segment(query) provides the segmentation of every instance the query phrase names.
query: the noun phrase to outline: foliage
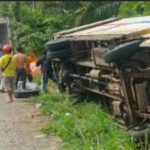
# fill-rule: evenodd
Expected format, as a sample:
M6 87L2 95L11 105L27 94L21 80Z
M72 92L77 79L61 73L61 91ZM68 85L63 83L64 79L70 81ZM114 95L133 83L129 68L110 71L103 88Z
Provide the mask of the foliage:
M39 86L41 83L41 76L34 76L33 81L33 82L38 84Z
M50 39L53 33L71 27L71 22L69 22L69 20L70 16L64 16L63 14L59 14L49 13L42 10L46 10L45 9L41 4L41 2L37 2L36 5L36 9L32 7L32 3L30 2L15 2L11 3L3 2L4 3L0 3L0 8L2 8L0 14L1 17L6 17L6 16L10 18L11 29L14 47L18 47L16 46L21 45L25 48L25 51L34 50L38 53L40 53L40 51L44 49L44 43ZM7 10L6 12L6 8L10 8Z
M78 9L76 17L76 22L74 22L78 25L79 23L80 25L83 24L91 23L92 22L97 21L108 18L114 16L118 14L118 10L121 3L119 2L111 2L105 1L107 2L101 1L103 2L90 2L84 3L86 2L81 2L81 7Z
M57 1L53 2L34 2L36 1L31 2L27 1L25 2L21 2L17 1L19 2L0 2L0 17L8 17L10 18L12 37L13 42L13 46L16 47L21 44L25 49L26 52L30 51L31 49L36 50L37 53L41 53L39 52L44 49L44 45L48 40L52 38L53 33L63 30L71 28L75 26L93 22L99 20L116 15L116 13L119 7L120 3L121 2L82 2L78 1L70 2L61 2Z
M97 105L91 102L92 103L87 103L86 101L80 104L76 105L73 103L77 100L71 98L65 94L61 94L57 92L52 92L52 93L41 95L34 100L38 103L41 103L42 105L41 109L44 114L49 114L54 117L53 118L53 122L52 120L43 130L47 134L60 136L63 140L63 149L66 150L83 150L94 150L105 149L120 150L124 150L128 149L129 150L134 149L134 145L131 141L129 137L120 129L119 129L113 121L111 117L107 114Z
M44 43L51 39L54 33L60 31L71 28L76 26L85 24L90 23L104 19L117 16L122 17L130 17L135 16L150 15L150 2L142 1L125 2L113 1L114 2L104 1L84 2L78 1L68 2L70 1L59 2L61 1L45 2L27 1L22 2L16 1L18 2L0 2L0 17L9 17L10 19L11 28L13 44L14 48L15 47L22 44L26 52L30 51L32 49L36 50L37 53L44 49Z
M132 17L137 16L150 15L150 2L142 1L135 1L131 2L132 1L128 2L123 2L120 7L119 10L119 17Z
M47 85L47 90L50 91L57 91L58 89L58 88L57 84L53 82L53 81L49 79ZM41 76L34 76L33 81L33 82L38 84L39 86L41 83Z

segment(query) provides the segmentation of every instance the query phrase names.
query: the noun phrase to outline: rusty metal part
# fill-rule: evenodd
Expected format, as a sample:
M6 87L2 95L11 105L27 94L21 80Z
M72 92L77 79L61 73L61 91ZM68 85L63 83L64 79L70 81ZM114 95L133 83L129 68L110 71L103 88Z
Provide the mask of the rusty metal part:
M91 70L89 74L91 78L98 79L99 79L101 70Z
M120 85L117 83L108 83L105 89L107 89L111 94L115 94L120 95Z
M95 93L108 97L112 99L114 99L122 101L122 98L121 97L110 94L103 91L100 91L86 87L84 87L80 85L81 88ZM99 81L95 79L91 79L87 77L83 76L81 76L74 74L69 74L70 77L79 78L85 80L91 81L98 84L103 85L107 85L107 83L100 81Z
M115 116L120 116L121 114L120 106L121 102L122 101L115 101L115 99L112 103L113 107L113 112Z
M149 119L150 119L150 113L144 113L137 111L136 110L136 115L142 118Z
M120 81L120 79L115 79L117 78L112 77L112 75L100 75L100 78L103 78L108 79L114 82L119 83Z
M110 67L110 64L106 63L103 58L101 58L94 54L94 56L93 56L95 60L95 65L98 66L103 66Z
M130 80L127 74L124 70L123 71L121 67L120 69L120 74L122 81L122 85L124 93L125 98L125 102L127 106L128 110L128 113L127 111L129 118L129 122L132 124L134 122L133 109L133 99L132 90L130 84Z
M80 61L74 62L75 64L81 66L90 68L95 69L103 70L110 71L112 72L113 70L113 68L105 66L95 66L94 62L92 61L87 61L83 60L85 61Z
M150 73L146 72L147 73L129 73L129 75L130 77L139 78L147 79L150 78Z
M117 79L112 76L113 75L108 75L104 74L106 75L101 74L101 70L91 70L90 73L85 74L89 77L96 79L100 79L101 78L110 80L116 83L119 83L120 81L120 79Z
M148 111L147 110L147 105L148 107L147 100L147 96L146 87L146 83L144 82L140 83L135 85L136 93L135 92L138 104L139 111L144 112Z
M95 64L91 61L77 61L79 62L75 62L75 64L80 65L85 67L96 68Z
M92 92L95 93L108 97L112 99L116 99L117 100L122 101L122 98L118 97L120 96L115 96L105 92L96 90L86 87L80 86L81 88Z
M144 68L142 68L136 65L133 66L138 69L138 70L142 72L149 71L150 71L150 67Z
M71 74L70 72L69 77L78 78L85 80L87 80L91 82L96 83L101 85L105 85L106 86L108 84L102 81L98 81L97 79L92 79L88 77L84 76L77 75L75 74Z

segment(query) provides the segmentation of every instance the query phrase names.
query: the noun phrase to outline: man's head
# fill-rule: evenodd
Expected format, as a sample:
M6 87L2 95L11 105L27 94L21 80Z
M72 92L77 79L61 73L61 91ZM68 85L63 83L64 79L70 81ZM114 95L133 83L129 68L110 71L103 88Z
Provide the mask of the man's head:
M8 44L7 44L3 46L2 51L6 54L10 54L12 51L12 47Z
M17 48L17 52L18 52L22 53L23 52L23 48L20 46L18 47Z

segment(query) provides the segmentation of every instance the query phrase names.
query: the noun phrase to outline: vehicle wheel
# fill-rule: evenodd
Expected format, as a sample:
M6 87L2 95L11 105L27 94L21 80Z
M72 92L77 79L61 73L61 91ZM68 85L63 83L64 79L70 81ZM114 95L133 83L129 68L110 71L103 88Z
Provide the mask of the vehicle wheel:
M59 39L47 42L45 45L46 50L56 51L61 49L65 49L70 47L70 39L68 38L61 38L63 39Z
M70 56L70 49L61 49L63 50L51 51L47 51L47 58L50 59L60 58L61 59L66 58Z
M33 96L35 96L39 94L39 90L30 90L24 89L26 90L18 90L14 91L14 97L17 98L27 98Z
M139 46L142 41L143 40L138 40L130 42L129 42L121 45L115 48L111 51L110 51L105 54L104 55L103 57L104 59L107 63L118 62L122 59L126 58L130 56L140 50L140 47Z

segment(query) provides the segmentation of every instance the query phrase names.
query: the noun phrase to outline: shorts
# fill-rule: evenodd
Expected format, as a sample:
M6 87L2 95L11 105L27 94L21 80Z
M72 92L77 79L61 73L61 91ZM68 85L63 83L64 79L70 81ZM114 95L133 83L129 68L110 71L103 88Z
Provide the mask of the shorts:
M15 89L15 77L3 76L3 83L4 91L7 92L13 92Z
M0 69L0 80L2 80L2 71Z

